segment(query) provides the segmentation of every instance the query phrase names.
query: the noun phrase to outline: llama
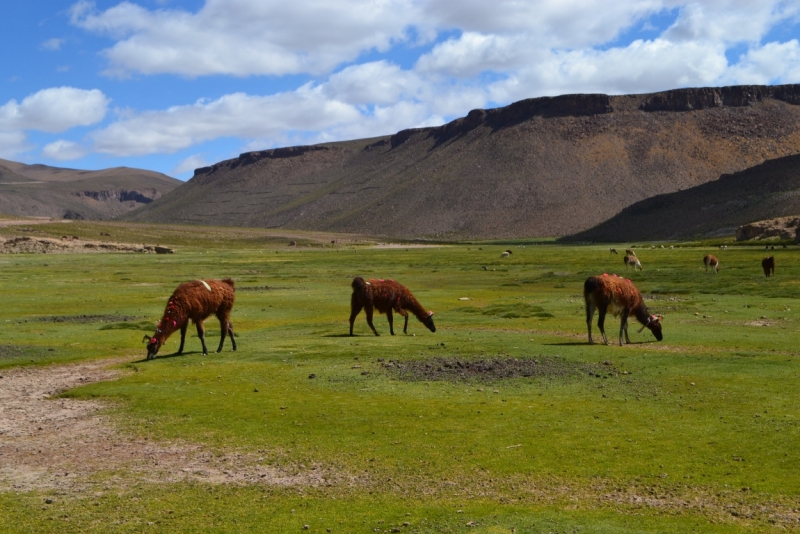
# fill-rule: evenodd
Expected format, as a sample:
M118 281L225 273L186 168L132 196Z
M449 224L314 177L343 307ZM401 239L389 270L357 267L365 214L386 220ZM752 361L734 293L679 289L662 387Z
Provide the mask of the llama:
M604 323L606 314L609 310L615 317L621 314L621 322L619 338L619 345L623 345L623 333L627 344L631 343L628 334L628 318L632 313L643 326L636 333L640 333L646 326L660 342L663 338L661 322L663 318L659 315L651 315L643 301L641 293L630 280L621 278L614 275L603 274L602 276L591 276L584 283L584 294L586 306L586 318L589 344L593 344L592 335L592 321L595 309L599 311L598 327L607 346L609 343L604 330Z
M155 334L150 338L145 335L143 341L147 341L147 360L153 359L170 335L179 329L181 334L181 340L177 355L183 352L186 331L190 320L195 323L205 356L208 352L205 342L205 332L203 321L213 314L219 319L221 327L221 338L217 353L221 352L226 335L230 336L233 352L237 348L230 316L235 297L234 281L230 279L223 280L198 280L180 284L170 297L163 316L157 327Z
M610 250L610 254L618 254L617 250L615 248L611 248Z
M771 273L774 277L775 261L774 256L768 256L762 260L762 268L766 277L769 277Z
M705 255L703 260L705 267L705 271L707 274L709 266L714 270L715 274L719 272L720 268L719 261L715 256L711 255Z
M626 269L631 266L634 268L634 271L639 270L643 270L642 266L638 258L635 256L626 255L623 259L626 266Z
M403 332L407 334L408 316L407 310L414 314L432 333L436 331L433 319L433 312L425 310L406 287L392 280L374 280L366 281L360 277L356 277L352 282L353 293L351 299L350 336L353 336L353 325L356 317L364 308L367 322L375 335L379 335L373 324L373 310L377 309L379 313L386 313L390 328L390 333L394 336L393 325L393 310L405 318Z
M505 258L508 257L514 253L510 250L505 250L505 251L501 253L501 258Z

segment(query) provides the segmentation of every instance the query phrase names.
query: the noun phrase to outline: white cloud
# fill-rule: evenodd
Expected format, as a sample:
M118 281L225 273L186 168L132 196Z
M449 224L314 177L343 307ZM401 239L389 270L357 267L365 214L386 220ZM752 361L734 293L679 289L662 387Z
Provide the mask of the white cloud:
M778 43L774 42L751 49L741 57L739 62L728 70L723 78L726 83L763 84L768 84L783 80L800 81L800 46L796 39L785 43Z
M41 43L41 48L45 50L51 51L55 51L60 50L61 46L64 44L65 40L58 38L51 38Z
M279 137L293 131L313 131L326 129L336 124L356 120L360 115L356 107L340 102L324 98L318 88L304 86L294 92L265 96L253 96L242 93L229 94L212 101L199 101L193 105L173 107L163 111L150 111L125 117L105 128L91 133L97 151L117 155L138 155L154 153L171 153L203 141L228 136L245 138L266 137Z
M186 158L170 171L172 175L178 175L194 171L195 169L208 166L209 164L201 154L195 154Z
M385 61L367 63L346 68L330 77L323 85L323 93L326 97L339 100L354 105L388 105L404 99L415 98L427 89L427 84L413 71L403 70L398 66Z
M516 0L313 0L208 0L195 12L172 8L148 9L127 0L103 11L82 0L72 7L72 23L88 31L109 36L116 42L104 52L110 73L118 75L169 73L183 76L312 74L315 80L292 91L263 95L235 93L163 109L118 111L114 122L89 134L93 150L118 156L170 153L221 137L236 137L249 149L390 134L408 127L436 125L474 109L542 95L599 92L615 94L649 92L679 87L744 83L800 83L800 46L797 41L761 43L778 23L798 21L800 1L704 0L542 0L531 2ZM56 126L25 111L27 99L18 105L14 100L0 108L0 131L7 124L32 124ZM374 51L386 51L396 46L405 58L414 53L420 56L410 70L384 59L340 67ZM618 43L619 37L638 29L654 32L653 22L674 16L674 24L654 37ZM197 154L181 162L172 172L185 172L206 162ZM444 33L453 35L422 53L412 47ZM743 50L740 61L730 66L725 55L734 46ZM109 101L98 91L103 103L92 108L104 111Z
M362 52L375 49L385 51L396 41L405 39L406 28L416 17L412 0L222 0L208 0L197 13L174 9L148 10L127 1L101 12L95 10L93 4L83 1L72 7L72 23L90 31L110 35L119 41L104 53L110 63L109 74L124 75L134 72L147 74L172 73L191 77L214 74L241 76L328 72L343 62L356 59Z
M28 141L25 133L20 131L6 131L0 130L0 157L5 158L12 158L20 154L31 150L33 147Z
M101 121L105 115L110 100L98 89L85 90L68 87L60 87L41 90L27 97L20 103L12 99L0 108L0 130L37 130L53 133L61 132L76 126L88 126Z
M58 140L44 146L41 153L46 157L52 159L62 161L80 159L86 155L86 151L80 144L66 140Z

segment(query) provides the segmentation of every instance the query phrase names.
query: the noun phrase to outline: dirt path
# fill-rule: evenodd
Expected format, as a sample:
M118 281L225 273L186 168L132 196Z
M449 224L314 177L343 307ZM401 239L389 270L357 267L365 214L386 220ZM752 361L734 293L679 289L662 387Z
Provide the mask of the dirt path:
M0 372L0 491L23 491L47 489L66 491L80 490L93 483L93 475L104 473L114 476L120 484L126 481L169 482L194 480L210 483L293 485L320 485L329 483L331 474L317 468L286 472L261 463L257 455L234 452L218 455L196 444L152 442L144 438L127 435L120 431L106 412L108 405L98 401L52 398L57 394L80 385L117 378L122 372L106 368L120 359L76 364L18 368Z

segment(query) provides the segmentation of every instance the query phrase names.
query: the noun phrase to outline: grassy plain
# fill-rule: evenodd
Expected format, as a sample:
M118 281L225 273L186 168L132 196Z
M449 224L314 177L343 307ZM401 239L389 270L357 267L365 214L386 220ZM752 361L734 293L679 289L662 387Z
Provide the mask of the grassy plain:
M113 480L104 492L62 494L46 491L0 493L0 530L11 532L298 532L396 532L751 532L800 527L800 428L798 331L800 327L800 249L776 250L777 276L765 280L760 268L764 248L732 246L725 251L682 243L675 249L638 247L644 271L626 273L646 295L652 312L664 314L664 342L631 330L632 346L587 346L581 284L589 274L625 272L621 256L610 255L607 246L566 246L520 242L455 244L424 248L376 248L353 242L332 245L326 236L296 234L299 247L286 247L286 237L264 231L101 224L37 225L40 235L67 233L92 238L105 230L114 239L172 245L178 254L7 255L0 257L1 323L6 325L0 352L0 368L115 356L128 358L122 379L79 387L66 396L110 400L112 414L126 431L158 441L181 440L200 443L217 452L234 449L259 454L263 462L293 473L319 469L331 474L329 485L285 487L263 485L155 484L124 473L97 473L97 481ZM188 338L185 355L144 361L143 334L151 334L167 298L178 282L199 278L233 277L238 287L233 317L240 350L202 357L197 337ZM356 322L356 337L347 337L351 278L355 276L394 278L411 288L425 307L436 311L437 333L431 333L411 317L408 335L390 336L385 317L375 316L380 338L371 335L362 314ZM384 365L390 361L512 360L544 360L563 373L496 379L408 380ZM720 275L704 274L701 257L712 250L721 260ZM219 330L213 319L207 322L209 347L215 347ZM606 332L615 341L619 322L609 318ZM179 342L174 336L159 355L169 356ZM506 247L515 253L508 259L499 258Z

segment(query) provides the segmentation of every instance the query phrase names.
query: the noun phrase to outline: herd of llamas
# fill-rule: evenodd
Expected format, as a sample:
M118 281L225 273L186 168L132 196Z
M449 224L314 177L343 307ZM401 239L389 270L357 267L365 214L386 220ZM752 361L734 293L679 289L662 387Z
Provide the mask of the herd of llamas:
M213 314L220 322L221 338L216 353L222 350L226 336L230 338L233 352L237 347L231 316L235 295L235 284L231 278L220 280L196 280L180 284L171 295L153 336L144 335L143 342L147 342L147 360L153 359L172 333L180 330L181 340L177 355L183 352L186 333L190 321L194 323L202 345L203 355L208 354L205 338L204 321ZM589 345L593 344L592 325L594 313L598 311L598 328L605 344L610 344L603 328L607 312L621 319L618 344L631 343L628 334L628 319L632 314L642 325L638 332L647 327L659 342L663 339L662 316L650 314L641 294L630 280L615 275L590 276L584 283L584 294ZM353 291L351 296L350 333L352 337L355 319L363 309L369 327L375 335L379 335L373 324L374 310L387 316L390 334L394 336L393 311L404 317L403 333L407 333L409 311L432 332L436 331L432 311L426 311L409 289L394 280L374 279L367 280L356 276L351 283ZM623 260L626 267L642 270L642 264L632 249L627 249ZM766 278L775 273L775 256L766 256L761 263ZM706 274L709 268L719 274L720 266L718 258L710 254L703 257ZM514 253L507 249L500 256L504 258ZM616 249L611 248L610 253L617 254Z

